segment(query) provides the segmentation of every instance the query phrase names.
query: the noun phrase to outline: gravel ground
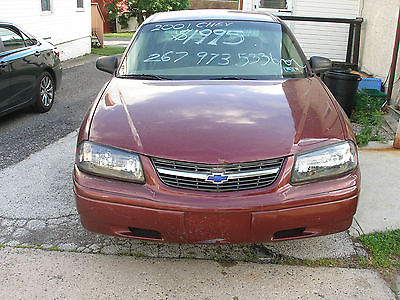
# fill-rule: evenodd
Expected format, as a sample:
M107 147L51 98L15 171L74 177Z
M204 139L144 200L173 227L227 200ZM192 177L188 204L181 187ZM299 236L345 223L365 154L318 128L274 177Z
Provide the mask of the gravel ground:
M382 128L379 132L379 136L383 139L387 141L391 141L394 140L396 133L388 124L385 120ZM351 123L354 134L360 134L362 129L362 127L360 124L352 122L353 123ZM391 118L387 115L385 115L385 119L387 118Z

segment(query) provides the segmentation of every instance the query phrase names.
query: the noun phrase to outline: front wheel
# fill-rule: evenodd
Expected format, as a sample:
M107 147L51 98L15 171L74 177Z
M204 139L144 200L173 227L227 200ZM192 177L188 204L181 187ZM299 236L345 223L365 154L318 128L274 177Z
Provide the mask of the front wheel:
M50 110L54 102L55 92L55 87L54 80L51 74L45 71L46 72L43 72L39 79L38 88L37 86L36 93L36 100L34 104L34 109L38 112L42 112L40 113L46 112Z

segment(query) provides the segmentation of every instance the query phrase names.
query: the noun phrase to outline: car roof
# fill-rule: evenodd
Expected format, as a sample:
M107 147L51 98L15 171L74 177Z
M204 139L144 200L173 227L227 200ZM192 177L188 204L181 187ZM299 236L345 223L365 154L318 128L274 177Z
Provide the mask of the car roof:
M0 18L0 26L7 26L5 27L9 26L13 27L25 33L25 31L19 26L14 23L7 21L1 20Z
M12 26L16 26L16 25L10 22L6 21L4 21L0 19L0 25Z
M267 22L280 23L280 19L268 13L252 12L245 12L237 10L208 9L202 9L200 10L194 10L174 11L158 13L155 14L146 19L144 23L166 22L175 21L203 20L232 20L255 21L262 21Z
M15 28L26 35L27 36L31 38L35 38L36 40L36 37L35 36L31 34L23 28L22 28L14 23L8 21L4 21L0 19L0 26L11 26Z

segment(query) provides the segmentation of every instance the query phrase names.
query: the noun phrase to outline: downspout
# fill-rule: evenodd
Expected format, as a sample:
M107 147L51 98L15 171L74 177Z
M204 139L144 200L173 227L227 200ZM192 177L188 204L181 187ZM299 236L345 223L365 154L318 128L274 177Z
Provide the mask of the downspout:
M389 104L391 99L393 88L395 74L398 55L400 38L400 9L399 7L397 27L393 52L391 65L390 72L387 95L386 99L386 103ZM393 148L400 149L400 119L399 122L398 128L393 144Z
M238 0L238 10L243 10L243 0Z
M393 88L395 74L397 61L399 48L400 32L400 9L399 7L398 19L396 33L394 46L390 71L390 75L389 79L387 95L386 99L386 103L389 104L391 99Z

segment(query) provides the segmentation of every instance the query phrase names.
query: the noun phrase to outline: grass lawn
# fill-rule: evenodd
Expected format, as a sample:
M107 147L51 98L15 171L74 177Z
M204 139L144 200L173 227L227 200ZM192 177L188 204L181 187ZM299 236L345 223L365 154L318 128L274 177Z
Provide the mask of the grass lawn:
M134 34L136 32L122 32L120 33L106 33L105 32L104 37L112 37L127 38L131 38Z
M400 268L400 230L382 232L374 233L360 236L360 240L371 255L369 263L371 266L378 269L383 268L391 270Z
M114 55L121 54L125 51L126 47L107 47L103 48L92 48L91 53L94 54L104 56L110 56Z

